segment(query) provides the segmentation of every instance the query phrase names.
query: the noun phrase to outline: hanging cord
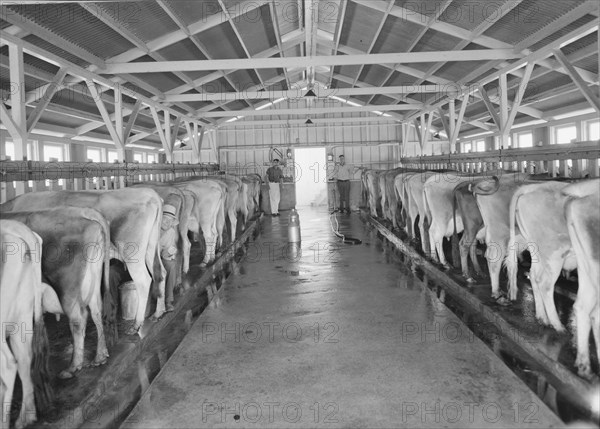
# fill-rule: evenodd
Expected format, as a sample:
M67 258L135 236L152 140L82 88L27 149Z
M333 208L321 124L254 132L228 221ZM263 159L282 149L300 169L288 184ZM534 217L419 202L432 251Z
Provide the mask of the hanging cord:
M362 244L361 240L354 238L345 236L339 232L339 223L337 217L337 213L336 215L337 210L334 204L333 210L330 214L329 219L332 231L338 237L342 239L345 244L352 244L356 245L358 244ZM335 205L336 192L334 187L333 192L333 200ZM336 226L334 227L332 219L335 219Z
M339 230L339 223L337 219L336 211L335 210L330 214L329 219L332 231L338 237L342 239L345 244L351 244L355 245L362 244L362 241L359 239L353 238L340 233ZM335 221L335 227L334 227L332 219L336 220Z

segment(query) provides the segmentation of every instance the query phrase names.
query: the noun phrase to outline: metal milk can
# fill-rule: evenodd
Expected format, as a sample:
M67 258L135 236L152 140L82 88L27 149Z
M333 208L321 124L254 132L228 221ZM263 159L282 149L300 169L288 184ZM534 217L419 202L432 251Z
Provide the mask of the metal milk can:
M288 232L288 242L293 243L298 243L301 241L300 224L299 219L299 215L295 208L291 210L289 217Z

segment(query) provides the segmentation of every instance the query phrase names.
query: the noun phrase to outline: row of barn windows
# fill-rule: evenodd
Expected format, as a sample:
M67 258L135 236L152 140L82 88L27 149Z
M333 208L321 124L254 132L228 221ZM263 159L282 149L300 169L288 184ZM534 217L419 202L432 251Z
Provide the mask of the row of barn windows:
M35 161L39 160L49 162L62 162L69 161L70 157L68 145L60 143L43 143L43 156L41 157L35 153L34 146L30 140L27 146L27 159ZM117 151L104 148L88 147L86 150L86 162L103 162L114 163L118 158ZM158 155L153 153L133 151L133 160L142 163L151 163L158 162ZM13 141L6 140L4 150L4 160L15 160L15 149Z
M40 156L40 151L33 141L29 141L27 145L27 159L32 161L61 162L71 161L71 158L68 144L40 142L42 147L42 156ZM104 148L94 147L86 147L86 161L98 163L103 162L112 163L118 159L118 155L117 151ZM142 163L151 163L158 162L158 154L152 153L133 151L133 160ZM15 147L13 141L7 140L4 143L3 159L8 160L15 160ZM57 186L63 186L64 179L58 179ZM50 180L45 180L45 185L50 187ZM34 186L30 180L29 187Z
M582 135L578 135L578 123L573 123L552 127L551 138L551 144L566 144L578 141L583 141L600 140L600 121L596 120L583 122ZM536 146L538 143L533 141L533 131L525 131L523 132L515 132L509 138L509 145L518 148L524 148ZM462 153L475 152L486 152L485 139L479 139L477 140L469 141L462 143ZM496 138L495 147L498 148L498 140Z

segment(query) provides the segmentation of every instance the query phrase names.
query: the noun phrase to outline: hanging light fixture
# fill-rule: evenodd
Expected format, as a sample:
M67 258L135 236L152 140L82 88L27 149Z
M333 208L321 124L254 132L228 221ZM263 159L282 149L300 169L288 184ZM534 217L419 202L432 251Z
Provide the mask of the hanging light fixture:
M306 122L305 120L305 125L314 125L313 121L309 118L307 118Z
M305 98L310 97L317 97L316 93L314 92L312 88L310 88L305 94L304 96Z

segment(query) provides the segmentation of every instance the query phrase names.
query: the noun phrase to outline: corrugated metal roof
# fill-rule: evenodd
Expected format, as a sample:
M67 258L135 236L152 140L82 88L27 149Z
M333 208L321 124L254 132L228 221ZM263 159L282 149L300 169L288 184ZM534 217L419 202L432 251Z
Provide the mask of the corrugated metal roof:
M97 16L84 9L76 3L68 4L37 4L10 6L11 8L57 35L99 57L105 59L119 54L133 47L125 38L100 21ZM98 43L100 39L103 43Z
M195 1L187 0L164 0L165 2L186 25L188 25L206 20L207 18L216 14L222 14L222 10L217 0L212 0ZM225 20L224 15L222 20Z
M246 19L237 20L234 24L239 32L246 47L251 55L255 55L272 47L277 46L277 42L272 22L268 4L258 9L256 13Z
M281 0L274 2L274 4L280 29L280 33L282 36L299 28L301 24L300 19L301 14L299 8L297 0Z
M581 0L551 0L547 1L529 0L524 0L520 4L499 20L489 29L483 34L511 44L515 44L531 35L541 28L549 24L557 18L581 4ZM494 19L491 15L490 19Z
M246 55L238 39L229 22L226 22L203 32L198 34L197 37L201 40L212 59L246 58Z
M30 34L22 39L37 46L70 62L82 67L86 67L90 64L88 62L53 44L37 36ZM29 60L32 65L36 64L38 68L45 70L48 67L41 64L46 62L36 57L31 56ZM58 69L54 66L51 66L56 70Z
M469 30L473 30L482 23L494 19L497 13L510 5L515 0L503 0L490 2L488 1L475 2L470 0L453 0L440 16L438 20Z
M591 21L598 20L598 18L588 14L584 16L572 23L562 28L558 29L548 37L537 43L533 45L530 49L536 50L557 39L564 35L569 33L586 24Z
M317 24L319 29L333 34L335 31L340 11L340 0L328 0L327 2L318 2L318 19Z
M179 29L177 25L162 8L158 3L151 1L131 1L129 2L114 2L96 3L95 6L99 13L105 14L130 31L143 41L148 42L161 36Z
M349 1L346 10L346 22L342 30L340 37L340 43L360 50L367 51L370 46L381 21L383 17L382 13L358 4Z
M422 26L398 18L393 16L388 16L378 39L373 48L373 53L379 53L406 52L414 41L422 27Z
M384 80L389 74L390 70L379 65L368 65L364 67L364 68L359 78L360 81L368 83L371 85L377 86L381 85Z
M581 68L593 73L598 73L598 57L596 56L592 56L581 60L574 63L574 65Z

